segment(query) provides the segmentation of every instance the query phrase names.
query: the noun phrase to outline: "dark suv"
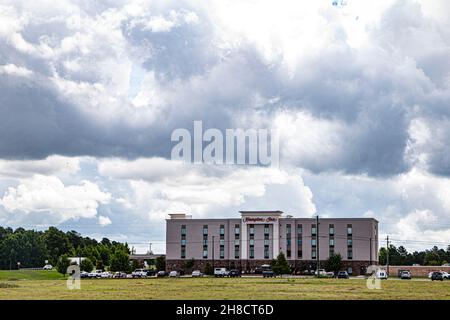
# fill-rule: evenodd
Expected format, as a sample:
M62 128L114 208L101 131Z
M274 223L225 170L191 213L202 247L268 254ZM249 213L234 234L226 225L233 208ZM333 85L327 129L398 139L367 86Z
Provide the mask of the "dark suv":
M342 279L348 279L349 277L348 272L346 271L339 271L337 275L337 278Z
M241 277L241 272L239 270L233 269L231 270L230 271L228 275L230 277Z
M432 281L437 280L443 281L444 278L442 273L440 272L433 272L431 278Z

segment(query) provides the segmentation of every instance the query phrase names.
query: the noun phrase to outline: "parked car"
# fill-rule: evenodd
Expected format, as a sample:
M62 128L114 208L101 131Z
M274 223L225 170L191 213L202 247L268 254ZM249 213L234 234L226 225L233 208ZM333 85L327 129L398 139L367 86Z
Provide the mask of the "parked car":
M378 279L388 279L388 275L386 271L384 270L377 270L375 276Z
M443 275L443 279L446 280L450 280L450 274L444 271L441 271L442 275Z
M179 272L174 270L175 271L171 271L169 274L169 278L175 278L180 276L180 273Z
M109 271L105 271L101 273L100 278L112 278L113 276L113 274Z
M88 274L88 277L91 278L101 278L101 273L102 275L103 270L94 270Z
M147 272L143 269L135 269L132 273L132 278L146 278L147 276Z
M80 276L80 278L89 278L89 273L85 271L81 271Z
M49 264L46 264L43 268L43 270L52 270L53 268L53 266Z
M337 278L340 279L349 279L349 275L347 271L339 271L337 275Z
M167 276L167 273L164 271L158 271L156 275L156 277L163 277Z
M433 272L431 278L432 281L437 280L442 281L444 280L442 272Z
M124 272L122 272L118 271L120 272L115 272L113 276L113 278L127 278L127 274Z
M326 270L324 269L319 269L315 271L314 274L314 275L318 276L317 275L321 276L325 276L326 274Z
M232 269L231 271L230 269L229 276L230 277L241 277L241 273L240 271L236 269Z
M152 277L155 276L157 271L155 270L147 270L146 273L148 277Z
M272 269L270 265L263 265L261 266L263 278L269 278L276 277L276 275L274 271Z
M214 276L217 277L226 277L230 274L229 273L226 269L227 268L214 268Z
M192 273L192 277L202 277L203 275L203 273L199 270L194 270Z
M400 278L403 279L411 279L411 275L410 271L404 270L406 271L402 271L400 275Z

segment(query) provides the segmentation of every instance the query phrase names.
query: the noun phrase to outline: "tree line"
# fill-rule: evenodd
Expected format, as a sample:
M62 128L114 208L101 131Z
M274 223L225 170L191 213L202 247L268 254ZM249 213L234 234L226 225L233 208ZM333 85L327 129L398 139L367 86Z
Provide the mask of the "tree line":
M402 246L397 247L393 245L389 245L389 265L411 265L415 264L426 265L442 265L450 262L450 244L446 250L439 248L435 246L428 250L420 251L408 252L406 248ZM387 255L387 249L383 247L379 252L379 265L386 265Z
M86 258L81 265L82 269L103 269L107 265L111 271L126 271L130 268L128 256L130 252L129 248L127 244L109 240L108 238L104 238L100 241L86 237L82 237L78 232L74 231L63 232L55 227L49 227L46 231L26 230L23 228L16 229L0 227L0 269L35 268L41 268L45 265L46 261L53 266L59 266L63 267L67 262L69 257L84 257Z

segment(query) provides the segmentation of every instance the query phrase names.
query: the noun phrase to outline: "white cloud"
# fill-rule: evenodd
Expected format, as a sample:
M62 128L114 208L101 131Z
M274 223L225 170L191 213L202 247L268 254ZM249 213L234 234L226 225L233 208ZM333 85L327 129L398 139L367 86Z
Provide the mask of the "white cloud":
M104 216L100 216L99 215L98 220L99 225L103 226L110 225L112 223L109 217Z
M215 216L218 208L224 209L228 207L242 206L252 199L264 199L271 196L266 193L266 188L278 186L293 190L296 198L296 208L301 208L302 214L312 215L315 211L311 190L304 185L300 176L291 176L289 172L280 169L251 167L196 165L161 159L140 159L133 161L128 161L115 159L100 161L98 166L100 174L113 179L120 179L128 181L132 192L127 198L121 198L119 202L129 209L131 204L139 212L144 212L152 219L160 219L166 217L169 212L185 211L200 216ZM267 201L267 206L271 202Z
M32 75L34 73L30 70L27 70L29 69L23 67L17 66L14 64L7 64L5 65L0 65L0 75L3 74L19 76L24 77L28 77Z
M16 213L19 217L24 214L37 220L58 224L71 219L88 218L95 218L97 214L97 210L100 205L109 203L111 199L111 195L102 191L96 184L89 181L83 181L77 185L71 185L65 186L59 178L50 176L35 175L30 178L23 179L17 187L9 187L3 196L0 200L0 204L11 214L9 218L14 221Z

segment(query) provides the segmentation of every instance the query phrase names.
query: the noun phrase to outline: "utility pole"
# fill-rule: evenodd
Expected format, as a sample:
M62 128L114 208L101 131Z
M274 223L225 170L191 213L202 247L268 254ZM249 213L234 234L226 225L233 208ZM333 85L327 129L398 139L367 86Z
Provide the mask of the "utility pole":
M152 252L152 243L149 243L149 253L151 256Z
M319 278L320 261L319 252L319 215L317 215L316 218L316 249L316 256L317 264L316 262L317 268L316 266L317 272L317 277Z
M369 241L370 251L369 249L370 253L370 257L369 259L370 261L370 265L372 265L372 238L370 237Z
M386 266L388 277L389 275L389 236L387 236L386 241L387 241L386 244L387 248L386 257Z

